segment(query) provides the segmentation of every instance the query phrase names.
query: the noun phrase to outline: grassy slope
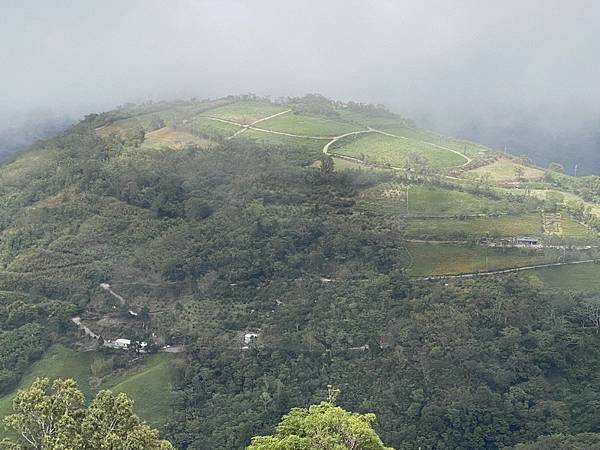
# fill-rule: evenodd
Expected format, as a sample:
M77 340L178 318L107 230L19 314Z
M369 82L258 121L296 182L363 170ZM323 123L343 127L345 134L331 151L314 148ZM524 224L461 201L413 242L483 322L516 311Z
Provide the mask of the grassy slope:
M506 158L502 158L488 165L477 168L466 172L466 176L477 176L488 175L492 181L499 182L509 182L523 180L540 180L544 175L544 171L539 169L518 164ZM521 178L518 177L517 170L521 170Z
M555 290L574 290L588 292L600 292L600 265L591 263L572 266L556 267L537 269L534 273L543 283L544 289Z
M362 136L358 139L349 139L345 142L341 142L333 148L333 152L343 155L355 157L359 157L364 154L369 162L387 163L397 167L403 165L410 154L414 152L426 158L429 164L435 168L443 168L459 166L467 162L466 158L452 152L431 145L415 139L402 139L374 133L368 135Z
M43 358L35 363L21 381L20 387L27 387L36 377L63 378L72 378L76 380L88 400L92 398L95 392L100 389L110 389L116 392L126 392L135 402L135 412L142 418L155 426L160 426L166 422L170 411L172 398L170 382L172 355L163 354L155 355L147 358L142 367L137 368L131 372L117 376L105 378L99 387L95 388L90 385L91 372L90 367L94 359L102 356L95 352L78 352L60 345L55 345L48 350ZM4 417L12 412L13 393L0 398L0 417Z
M338 120L322 117L309 116L297 114L288 114L276 117L260 123L258 126L265 129L299 135L305 136L326 137L331 137L354 131L360 131L362 128L356 125Z
M208 110L204 115L222 118L247 125L255 121L286 110L289 108L280 105L276 105L262 102L239 102L232 104L223 106Z
M505 201L496 201L468 193L430 186L413 185L408 188L409 209L406 205L406 187L401 185L383 185L365 192L361 200L357 204L360 208L375 212L381 212L392 214L407 215L407 210L409 215L446 215L451 216L463 214L476 214L497 211L506 211L510 205ZM385 193L391 191L396 192L393 197L385 197Z
M197 137L188 132L174 129L170 127L165 127L146 134L142 145L142 149L154 149L159 150L164 148L179 149L191 146L203 148L207 148L213 145L211 141Z
M408 243L407 246L413 258L413 262L410 271L411 276L420 276L468 273L489 270L494 270L555 262L557 261L558 253L553 250L548 250L543 253L532 253L518 249L505 250L488 248L480 246L469 246L442 244ZM486 267L486 253L488 257L488 263Z
M451 218L443 219L410 219L407 224L407 235L414 238L418 237L422 238L429 237L443 237L453 233L463 233L468 237L478 237L487 235L510 236L528 235L533 236L540 236L542 233L542 226L540 214L536 213L532 213L515 216L503 216L491 218L472 218L463 220Z

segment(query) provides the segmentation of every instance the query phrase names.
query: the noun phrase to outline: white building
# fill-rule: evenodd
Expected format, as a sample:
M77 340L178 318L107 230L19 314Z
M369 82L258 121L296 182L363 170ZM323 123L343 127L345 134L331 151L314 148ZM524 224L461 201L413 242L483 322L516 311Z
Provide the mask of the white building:
M259 335L258 333L250 332L246 332L244 335L243 341L244 345L242 347L244 350L249 348L249 344L250 344L258 339Z
M128 339L116 339L114 342L115 347L120 348L128 348L131 343L132 342Z

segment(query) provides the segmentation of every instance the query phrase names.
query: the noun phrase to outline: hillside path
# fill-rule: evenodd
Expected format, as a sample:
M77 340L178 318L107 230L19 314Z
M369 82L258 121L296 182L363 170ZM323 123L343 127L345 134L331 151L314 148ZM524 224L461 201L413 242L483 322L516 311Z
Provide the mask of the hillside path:
M113 291L111 288L110 284L106 283L102 283L101 282L100 287L105 290L109 293L114 297L118 299L122 305L127 307L127 303L125 299L121 296ZM138 316L138 314L130 309L128 309L129 314L132 316Z
M227 139L231 139L237 136L242 133L248 129L261 122L280 116L291 112L293 110L289 109L257 120L247 125L243 126L243 128L239 130L230 137Z

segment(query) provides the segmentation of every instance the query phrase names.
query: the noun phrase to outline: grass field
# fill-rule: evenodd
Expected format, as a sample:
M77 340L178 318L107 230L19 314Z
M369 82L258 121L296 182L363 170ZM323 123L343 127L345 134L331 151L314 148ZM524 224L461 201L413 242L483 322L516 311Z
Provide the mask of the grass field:
M540 180L544 175L544 171L539 169L518 164L507 158L502 158L492 163L466 172L465 175L470 177L477 176L488 175L492 181L499 182L511 182L525 180Z
M360 208L374 212L382 212L390 214L416 216L453 216L507 211L511 206L509 202L504 200L493 200L483 197L479 197L469 193L429 186L412 185L408 187L408 209L406 201L406 186L390 184L385 184L364 192L357 205Z
M169 127L165 127L146 134L141 148L148 149L163 149L165 148L177 150L192 146L203 148L208 148L213 144L211 141L197 137L186 131L178 130Z
M211 109L203 113L205 115L222 118L247 125L255 121L286 110L289 108L283 106L260 102L245 101L231 104Z
M490 270L498 270L508 268L521 267L530 265L556 262L559 255L556 250L547 250L543 253L531 253L527 250L517 249L494 249L481 246L474 246L443 244L407 243L407 247L412 257L412 264L410 270L411 276L445 275L469 273Z
M408 138L415 141L426 142L442 146L459 152L472 158L476 158L483 154L491 150L489 147L466 140L457 139L441 135L427 130L415 128L412 126L402 126L398 127L381 127L380 129L389 133Z
M92 374L90 367L95 358L102 357L98 352L78 352L60 345L55 345L48 350L43 358L35 363L21 381L20 387L28 387L36 377L61 378L74 378L78 383L80 388L89 401L99 389L110 389L114 392L126 392L135 402L134 411L143 419L155 426L160 426L165 423L171 410L172 392L170 383L172 355L162 354L154 355L147 358L142 366L126 373L111 377L106 377L98 387L93 387L90 383ZM4 417L12 412L13 393L0 398L0 418ZM0 426L0 439L3 435L3 428Z
M474 238L488 235L495 236L542 236L542 224L539 212L529 214L500 216L491 218L470 218L462 220L454 218L436 219L410 219L407 223L407 237L424 239L428 238L439 239L451 237L457 237Z
M239 126L232 124L221 122L204 117L196 117L190 122L189 126L194 130L211 137L219 137L224 138L229 137L241 129Z
M571 266L555 267L537 269L533 272L543 283L544 289L555 290L576 290L586 292L600 292L600 264L589 263Z
M336 171L353 170L383 171L386 172L391 170L385 168L368 166L358 162L349 161L341 158L334 157L334 167Z
M358 126L329 118L321 117L316 117L290 113L285 115L279 116L260 123L258 127L270 130L305 136L322 137L332 137L354 131L358 131L362 129Z
M404 139L392 137L376 133L371 133L357 138L350 138L338 141L332 149L332 152L343 155L357 157L365 156L367 161L384 164L389 164L396 167L400 167L404 165L408 156L412 153L416 153L425 158L432 167L437 168L443 168L459 166L467 162L466 158L450 151L442 149L420 141L412 139Z
M282 135L273 134L249 129L239 135L239 139L249 139L262 145L263 144L299 148L315 154L314 156L321 155L323 146L329 141L326 139L300 138Z

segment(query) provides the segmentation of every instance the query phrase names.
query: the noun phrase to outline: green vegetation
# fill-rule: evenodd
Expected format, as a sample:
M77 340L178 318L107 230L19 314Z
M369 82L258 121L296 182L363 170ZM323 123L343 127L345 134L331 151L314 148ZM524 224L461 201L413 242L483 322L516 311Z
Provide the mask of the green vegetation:
M14 413L4 419L4 423L14 432L14 439L4 439L0 444L2 448L14 450L75 448L85 450L108 448L119 450L167 450L175 448L167 441L161 440L157 431L144 424L133 412L133 402L124 394L115 395L109 390L100 391L92 401L88 408L84 407L85 398L73 379L55 380L51 383L48 378L36 378L29 387L18 392L13 403Z
M505 182L531 180L540 180L544 175L544 171L536 168L517 163L511 159L505 158L501 158L492 163L466 172L467 176L472 176L476 177L487 176L491 180L495 182Z
M94 393L101 389L110 389L114 392L127 394L135 403L137 413L146 421L154 426L161 426L165 424L172 407L171 380L173 373L173 357L165 354L151 356L146 358L142 365L137 365L131 368L122 368L114 373L114 357L96 352L80 352L69 349L61 345L55 345L48 349L43 358L33 364L31 368L21 380L19 388L23 389L39 377L60 378L73 378L78 384L86 399L91 399ZM0 397L0 418L6 417L10 413L15 396L14 392ZM110 363L107 373L94 374L93 367L100 361Z
M322 139L300 138L263 132L255 130L247 130L239 135L239 139L249 139L261 146L278 146L284 148L294 148L304 150L307 154L307 156L312 155L316 158L321 155L323 146L329 141L326 139Z
M142 147L144 149L159 149L169 148L177 150L189 147L208 148L213 144L210 140L200 138L188 132L172 129L174 128L165 127L146 134Z
M416 276L459 274L498 270L502 269L557 262L561 253L552 249L547 249L542 252L536 250L522 249L500 249L477 246L446 244L408 243L407 246L413 261L410 270L411 275Z
M413 139L389 136L376 133L371 133L358 137L349 137L339 141L332 147L332 153L358 158L366 162L389 165L396 167L405 167L410 164L410 155L417 154L425 160L426 164L436 169L460 166L466 163L467 159L459 154Z
M524 205L514 204L507 200L489 198L457 190L426 185L381 184L376 187L366 191L362 194L357 206L368 211L407 216L459 216L502 213L522 209ZM407 203L407 190L408 192L408 206Z
M86 118L63 135L38 144L0 169L0 401L5 409L10 395L38 374L78 377L85 396L107 387L134 396L141 416L162 428L176 447L192 450L244 449L254 436L286 440L276 423L294 407L308 412L326 396L326 385L340 386L339 407L361 415L374 412L379 420L369 423L386 444L398 449L429 448L502 449L552 434L575 435L597 431L596 398L600 397L600 350L595 263L509 275L437 282L414 278L422 275L489 270L549 262L594 259L597 249L493 249L478 245L441 245L405 241L405 237L476 240L483 235L541 235L542 218L561 232L543 240L588 244L587 230L599 231L600 179L546 172L542 179L501 186L484 175L471 179L461 173L500 157L492 149L414 129L407 121L377 106L335 102L313 95L276 104L253 96L231 97L212 102L178 102L130 106ZM375 170L321 153L326 139L299 138L251 130L203 116L225 114L246 122L289 107L293 111L259 124L302 135L331 136L372 125L415 140L414 150L441 144L474 160L465 168L436 168L417 152L411 153L409 170ZM75 315L105 340L123 338L179 347L181 364L164 354L141 356L134 351L98 353L98 341L81 335L71 320ZM86 352L69 351L58 343L75 344ZM100 286L108 282L121 299ZM348 417L341 410L331 409L335 417Z
M308 116L297 114L285 114L260 123L258 126L265 129L297 135L319 137L332 137L355 131L359 131L360 128L352 124L325 117Z
M311 406L307 409L297 408L291 410L282 420L278 426L276 436L255 436L247 450L282 450L289 449L310 450L343 449L354 450L394 450L384 446L380 438L372 428L376 415L350 413L337 406L330 400L330 401Z
M216 117L247 125L264 118L287 110L287 107L264 102L250 101L245 101L227 105L208 110L205 115L213 117Z
M591 263L589 264L582 264L575 266L554 267L538 269L535 272L536 276L541 280L545 289L557 291L571 291L594 292L600 292L600 265Z
M231 136L242 128L236 125L215 120L205 117L197 117L189 121L189 126L192 131L199 136L214 140L220 140Z
M539 212L519 215L506 215L495 217L469 218L462 219L452 218L437 219L433 218L423 219L413 218L407 221L406 233L408 237L421 239L448 240L472 239L487 236L496 237L519 236L542 236L542 224Z

